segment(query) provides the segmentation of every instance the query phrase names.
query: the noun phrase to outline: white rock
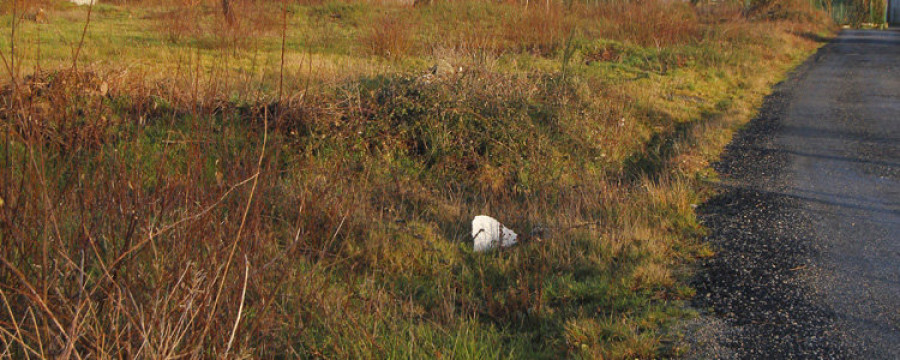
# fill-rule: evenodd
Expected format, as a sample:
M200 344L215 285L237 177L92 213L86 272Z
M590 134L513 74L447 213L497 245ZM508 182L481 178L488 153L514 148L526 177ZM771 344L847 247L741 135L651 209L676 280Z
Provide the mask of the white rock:
M474 251L481 252L492 249L499 246L508 247L517 243L517 234L504 226L497 220L489 216L479 215L474 218L472 222L472 235L474 243Z
M71 2L76 4L77 5L87 5L96 4L96 0L68 0Z

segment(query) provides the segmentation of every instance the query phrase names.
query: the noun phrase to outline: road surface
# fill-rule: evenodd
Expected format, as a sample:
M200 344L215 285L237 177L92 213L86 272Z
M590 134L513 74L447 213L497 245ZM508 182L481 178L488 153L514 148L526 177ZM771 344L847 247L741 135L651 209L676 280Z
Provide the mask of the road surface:
M722 193L700 208L700 216L711 230L707 239L719 252L704 262L694 285L699 289L694 305L704 314L691 336L696 337L692 356L700 358L738 358L779 359L783 358L900 359L900 31L845 31L776 87L756 119L735 136L722 161L715 165L722 175Z

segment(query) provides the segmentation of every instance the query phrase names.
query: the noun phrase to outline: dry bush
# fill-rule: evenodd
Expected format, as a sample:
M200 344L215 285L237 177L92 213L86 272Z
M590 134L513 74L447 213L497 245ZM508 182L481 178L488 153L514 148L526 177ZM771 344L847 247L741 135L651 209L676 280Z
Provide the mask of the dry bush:
M525 50L543 55L550 55L565 44L566 40L574 35L575 24L576 19L562 6L553 6L549 8L535 7L524 10L519 19L505 22L503 32L507 48L517 51Z
M0 15L11 15L14 11L18 17L19 21L24 20L31 22L43 24L50 22L54 12L65 9L66 5L63 1L49 0L15 0L13 1L4 1L0 2Z
M176 6L168 10L164 10L160 13L156 15L160 31L164 33L169 41L174 42L178 42L186 38L195 37L202 33L202 29L198 21L198 9L193 6L189 6L186 1L182 6Z
M219 48L231 46L246 47L252 44L257 37L277 35L280 31L282 23L282 2L254 0L232 1L230 5L230 18L224 15L219 2L191 0L168 0L162 5L152 5L154 12L153 16L158 24L158 30L166 35L169 41L178 42L189 39L198 40L204 47Z
M242 0L232 0L231 7L235 17L234 21L231 25L232 29L243 37L251 37L265 35L278 35L282 26L282 17L283 5L289 3L288 1Z
M554 55L566 42L573 35L579 19L578 6L568 7L561 3L554 2L547 6L527 6L512 3L494 4L477 1L442 1L427 9L426 16L437 33L428 34L433 37L432 46L472 54L530 53L543 56Z
M440 45L438 47L444 49L450 49L455 52L463 54L475 55L486 54L498 54L502 52L503 47L501 38L495 34L490 32L485 29L481 29L474 26L469 26L461 25L457 30L438 40Z
M359 163L337 156L322 164L317 159L300 159L305 170L294 177L278 176L283 144L270 133L267 146L276 150L264 153L266 133L288 132L317 124L323 115L298 103L281 115L291 115L290 123L266 111L278 108L264 104L245 108L219 101L215 84L200 84L204 89L147 87L139 79L66 71L31 76L17 87L6 86L0 91L0 128L5 138L0 159L0 340L10 349L2 357L110 358L112 355L138 358L188 357L189 358L230 357L247 358L249 346L263 342L267 347L255 351L262 354L287 354L291 345L280 342L285 333L296 334L303 329L291 317L318 317L323 309L333 312L347 291L323 291L321 273L339 263L359 256L359 241L365 238L359 224L375 221L368 206L371 186L353 177ZM337 316L323 320L322 329L358 329L359 325ZM273 302L294 293L304 300L290 302L294 311L287 315Z
M16 87L7 87L2 91L3 165L0 174L0 236L3 240L0 275L3 284L0 319L8 331L1 336L15 359L27 356L71 358L90 353L102 358L112 354L154 358L204 352L209 344L218 344L218 354L224 352L229 337L244 290L245 271L265 260L245 251L253 248L245 244L259 226L259 207L242 220L240 212L225 213L220 206L243 208L249 201L247 176L253 174L256 163L249 161L215 169L225 184L241 184L230 187L210 186L203 154L214 138L201 135L197 141L179 138L159 139L160 153L153 150L156 145L127 140L143 136L146 116L172 114L154 109L154 105L130 103L156 100L163 94L130 97L129 82L109 81L94 74L68 71L35 76ZM122 105L131 109L125 117L114 109ZM210 255L206 259L194 256L196 250ZM236 269L226 275L225 262ZM232 245L241 252L231 257ZM240 158L254 158L248 152Z
M646 1L624 2L599 5L595 11L609 22L605 34L612 38L625 41L631 41L639 45L656 47L671 46L695 42L702 36L701 28L695 8L689 3L679 1L647 0Z
M415 51L416 46L415 41L416 21L412 19L400 17L392 14L388 14L375 21L371 26L368 32L364 34L360 41L367 50L373 55L391 58L397 58L409 55Z
M59 7L60 2L52 0L12 0L10 1L6 1L0 2L0 14L6 15L7 14L12 14L13 10L15 9L18 15L32 13L38 9L43 9L47 10Z
M744 4L737 2L722 2L713 4L697 5L697 11L700 21L704 24L722 24L724 25L739 24L746 22L746 18L744 16L745 9Z

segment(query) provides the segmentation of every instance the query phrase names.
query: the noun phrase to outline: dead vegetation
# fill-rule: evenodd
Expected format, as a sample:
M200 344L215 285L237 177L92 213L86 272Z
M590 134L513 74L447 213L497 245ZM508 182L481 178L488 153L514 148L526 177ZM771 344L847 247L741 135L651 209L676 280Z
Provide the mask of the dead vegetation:
M434 2L423 4L233 2L235 18L229 25L212 2L99 5L90 21L78 71L73 68L69 43L26 47L44 28L18 24L19 36L1 42L8 80L0 96L0 358L436 358L558 358L651 358L678 355L659 330L689 314L681 302L694 294L684 283L687 262L710 252L695 240L703 231L690 206L700 201L706 164L726 142L732 129L747 119L771 83L819 44L798 34L828 32L812 8L808 19L751 19L738 4L700 5L664 1L559 3ZM468 223L477 214L490 214L533 240L507 250L479 255L471 251ZM145 67L104 65L96 60L109 55L156 62ZM454 71L441 76L422 77L437 59L453 64ZM144 39L141 54L119 49L122 35ZM70 27L52 13L49 26ZM56 11L77 14L81 10L63 7Z

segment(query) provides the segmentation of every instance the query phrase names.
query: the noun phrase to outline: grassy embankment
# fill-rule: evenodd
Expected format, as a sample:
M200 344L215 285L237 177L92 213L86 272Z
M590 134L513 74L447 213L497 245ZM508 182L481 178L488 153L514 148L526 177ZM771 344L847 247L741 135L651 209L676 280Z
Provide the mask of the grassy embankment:
M693 214L704 180L715 176L705 169L737 127L749 119L772 84L821 44L813 40L830 33L820 15L794 3L778 2L749 12L735 4L701 5L666 1L504 4L492 2L441 2L419 7L353 2L300 3L239 2L230 26L213 3L95 5L82 43L87 8L44 1L47 25L29 9L15 27L15 64L12 68L10 3L4 3L3 51L7 86L0 97L0 285L0 338L7 357L190 357L461 358L535 357L648 358L679 354L663 328L691 314L683 304L693 293L685 282L691 260L712 253L697 241L703 230ZM512 249L484 254L472 253L468 222L477 214L492 215L530 239ZM435 63L452 65L437 76L422 76Z

